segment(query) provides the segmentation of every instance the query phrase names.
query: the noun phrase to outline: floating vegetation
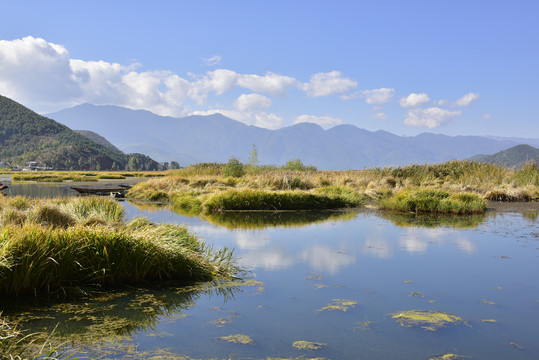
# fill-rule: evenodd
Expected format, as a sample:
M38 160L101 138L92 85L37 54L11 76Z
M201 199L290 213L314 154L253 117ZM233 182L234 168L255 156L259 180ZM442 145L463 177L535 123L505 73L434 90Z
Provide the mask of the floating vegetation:
M219 337L217 340L225 341L227 342L241 344L253 344L254 340L248 336L243 334L234 334L232 335Z
M494 302L484 299L482 299L481 302L488 305L492 306L496 306L498 305Z
M464 358L465 357L460 355L449 353L445 354L437 355L429 359L430 360L455 360Z
M306 277L305 276L305 280L318 280L322 279L323 276L320 274L314 273L310 273L313 274Z
M345 312L351 307L355 307L358 303L357 301L351 300L337 299L333 299L333 302L322 308L316 311L341 311Z
M401 326L408 327L415 327L417 326L430 331L434 331L451 324L455 325L465 322L462 318L458 316L442 312L418 310L411 310L407 311L399 312L391 314L392 318L396 320Z
M356 330L360 330L365 331L374 330L376 327L374 322L372 321L364 320L366 321L357 322L355 327L352 329Z
M296 341L291 345L295 348L302 350L317 350L327 345L328 344L323 343L307 341Z
M415 283L413 281L407 280L402 281L405 283Z
M493 319L483 319L480 321L487 323L497 323L497 320Z
M512 341L508 341L507 344L519 350L523 350L524 349L523 346L520 345Z
M419 297L423 298L425 297L422 293L418 292L411 292L409 295L409 297Z
M214 310L230 314L230 316L217 319L210 322L211 324L216 326L217 327L223 327L233 322L233 320L237 318L239 315L236 311L226 310L222 310L222 309L218 307L211 308L211 310Z
M319 289L326 288L330 286L323 284L316 284L314 287L314 288Z

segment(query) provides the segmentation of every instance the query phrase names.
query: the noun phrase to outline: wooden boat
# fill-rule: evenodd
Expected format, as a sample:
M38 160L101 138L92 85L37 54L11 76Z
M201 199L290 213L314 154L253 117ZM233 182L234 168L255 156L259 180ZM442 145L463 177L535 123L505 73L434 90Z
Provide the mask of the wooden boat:
M119 185L118 187L104 188L89 188L73 187L69 187L72 189L76 191L81 194L102 195L109 195L112 193L124 192L130 188L130 186L126 185Z

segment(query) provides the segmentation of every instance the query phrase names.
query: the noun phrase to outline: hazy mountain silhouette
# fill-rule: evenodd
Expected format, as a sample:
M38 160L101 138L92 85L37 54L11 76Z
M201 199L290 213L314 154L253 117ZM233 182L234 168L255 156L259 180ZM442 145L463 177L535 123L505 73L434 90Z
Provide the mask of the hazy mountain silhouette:
M367 167L439 162L454 159L465 159L480 153L494 153L520 143L509 139L498 139L476 136L450 136L428 133L410 137L398 136L385 131L368 131L352 125L339 125L327 130L313 123L302 123L276 130L271 130L247 125L218 114L177 118L160 116L147 111L130 109L114 106L99 106L84 104L47 115L71 128L90 130L102 135L124 152L140 152L160 161L177 160L182 166L198 162L225 162L232 156L246 162L255 143L260 163L280 165L292 159L300 158L305 164L312 164L321 169L335 170L340 169L361 169Z

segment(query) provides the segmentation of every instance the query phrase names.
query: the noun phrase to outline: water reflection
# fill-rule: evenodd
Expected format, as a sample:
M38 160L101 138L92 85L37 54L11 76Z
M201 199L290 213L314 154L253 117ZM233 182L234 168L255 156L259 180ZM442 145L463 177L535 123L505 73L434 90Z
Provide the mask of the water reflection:
M403 227L414 227L435 228L443 226L447 226L464 229L469 228L474 228L479 226L484 222L488 215L483 214L473 215L440 215L424 214L402 213L388 211L388 212L381 211L376 214L383 218L391 221L395 225Z
M224 303L234 298L234 294L243 288L253 286L249 280L217 283L203 283L180 287L163 284L159 287L150 287L126 290L112 290L108 292L63 302L42 302L37 304L25 303L15 303L3 300L0 305L3 310L2 316L11 324L23 328L26 333L39 333L41 338L32 338L38 343L46 340L51 342L53 346L62 346L66 344L78 350L77 355L104 358L133 351L137 348L130 345L133 336L140 333L148 333L152 336L160 336L164 333L154 332L158 325L165 323L173 324L189 316L189 309L202 297L221 297ZM144 353L140 353L140 359L144 358Z

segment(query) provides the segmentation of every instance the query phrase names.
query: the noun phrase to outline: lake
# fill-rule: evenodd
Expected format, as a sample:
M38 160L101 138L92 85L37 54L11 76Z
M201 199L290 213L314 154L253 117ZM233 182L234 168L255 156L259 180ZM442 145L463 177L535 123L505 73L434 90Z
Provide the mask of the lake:
M158 359L311 359L428 359L445 354L458 354L464 359L538 359L539 353L537 322L539 318L539 224L537 208L522 212L490 212L483 216L452 217L400 215L367 209L349 212L234 213L204 218L183 216L163 207L122 201L128 217L144 216L155 222L181 223L216 248L233 247L242 267L250 271L245 281L212 286L202 284L188 288L179 288L171 284L157 288L110 291L95 298L84 298L74 303L49 301L5 308L5 314L20 320L29 331L46 331L79 351L79 355L93 358ZM461 321L433 326L401 322L408 310L436 311L458 316Z

